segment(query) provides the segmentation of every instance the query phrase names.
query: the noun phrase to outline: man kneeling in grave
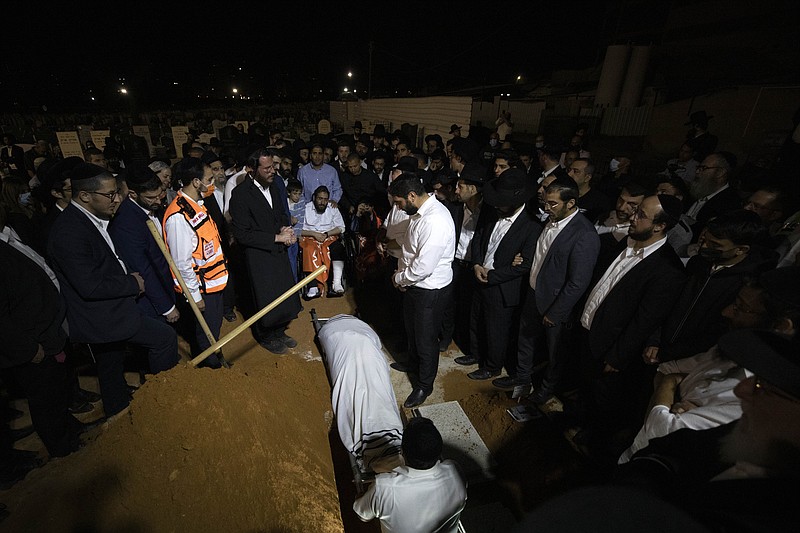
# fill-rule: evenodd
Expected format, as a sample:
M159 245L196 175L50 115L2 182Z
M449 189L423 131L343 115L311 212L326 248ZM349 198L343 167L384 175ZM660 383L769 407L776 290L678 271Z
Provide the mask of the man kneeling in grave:
M460 515L466 503L467 489L466 484L457 464L450 460L440 460L443 445L441 434L430 419L422 417L411 418L405 428L402 440L402 451L406 466L398 466L390 472L378 474L368 490L354 502L353 509L364 522L378 517L383 532L405 533L430 532L457 532Z

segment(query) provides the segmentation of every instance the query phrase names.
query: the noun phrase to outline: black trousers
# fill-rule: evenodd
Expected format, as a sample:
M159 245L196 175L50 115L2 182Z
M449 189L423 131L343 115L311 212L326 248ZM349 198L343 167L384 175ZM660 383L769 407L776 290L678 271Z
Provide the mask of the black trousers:
M512 372L516 365L515 355L519 324L521 305L509 306L504 305L500 288L496 286L480 286L477 291L482 321L481 325L483 337L481 343L485 348L481 350L479 357L479 366L493 372L502 370L504 366Z
M428 289L413 287L407 287L403 299L404 320L408 341L409 358L408 363L410 374L418 374L417 383L411 384L429 394L433 389L433 384L437 374L439 357L438 338L441 327L444 309L448 296L449 286L441 289Z
M543 315L538 311L535 300L535 291L529 287L525 299L521 312L518 339L517 366L517 377L528 378L532 375L534 365L545 359L543 351L546 350L547 370L541 387L553 393L560 384L566 367L565 355L560 349L560 340L565 327L565 323L556 323L553 327L548 327L543 324Z
M479 308L472 303L477 283L471 264L462 260L455 259L452 264L453 272L453 280L450 288L448 301L444 311L442 327L440 338L444 345L454 341L464 355L477 354L476 340L472 333L477 323L479 315Z
M146 348L150 370L154 374L173 367L179 362L176 331L164 322L142 315L140 329L131 338L111 343L91 343L90 347L96 363L100 391L106 416L111 416L125 409L129 404L130 396L124 374L124 363L126 356L126 343Z
M81 425L68 411L72 396L72 379L74 374L67 364L57 362L53 355L48 355L39 363L27 363L10 369L14 379L24 390L28 403L32 424L51 457L61 457L77 450L79 441L77 428Z

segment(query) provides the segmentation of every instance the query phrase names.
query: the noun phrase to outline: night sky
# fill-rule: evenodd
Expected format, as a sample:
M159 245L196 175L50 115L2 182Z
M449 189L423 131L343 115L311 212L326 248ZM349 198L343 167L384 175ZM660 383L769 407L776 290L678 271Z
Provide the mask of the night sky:
M365 98L369 87L372 97L443 94L476 86L511 84L518 75L540 80L556 69L589 67L597 62L602 45L597 42L604 15L603 2L483 2L476 7L464 2L374 2L304 3L248 2L218 2L209 10L207 3L161 2L158 10L144 2L62 3L55 7L40 2L23 8L17 25L6 18L2 38L6 45L0 78L1 111L31 111L46 106L50 111L113 108L132 100L142 107L172 107L222 101L235 88L254 103L340 98L344 86ZM373 49L370 82L370 41ZM119 94L124 82L128 95Z

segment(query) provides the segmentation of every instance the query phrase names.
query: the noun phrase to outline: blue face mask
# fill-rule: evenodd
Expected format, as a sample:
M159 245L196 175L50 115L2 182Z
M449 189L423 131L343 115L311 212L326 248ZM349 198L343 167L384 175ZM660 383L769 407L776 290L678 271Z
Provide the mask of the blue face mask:
M27 192L20 194L18 198L20 205L26 206L31 205L31 194L30 192Z
M493 138L489 140L489 142L490 146L494 147L498 144L498 140Z

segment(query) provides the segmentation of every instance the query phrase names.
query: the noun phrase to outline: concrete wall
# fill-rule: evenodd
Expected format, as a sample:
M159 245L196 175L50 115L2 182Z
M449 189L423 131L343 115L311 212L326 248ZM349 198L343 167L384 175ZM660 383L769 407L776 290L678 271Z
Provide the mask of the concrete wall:
M451 124L459 124L462 128L462 136L466 137L469 133L469 128L472 123L472 97L429 97L425 98L379 99L353 102L331 102L331 122L342 124L344 131L351 131L354 120L361 120L365 132L370 133L375 124L383 124L389 133L399 128L405 123L417 126L417 141L421 142L426 135L439 133L445 141L453 136L449 133Z
M737 155L741 163L767 157L790 131L792 126L791 118L800 104L800 86L786 87L767 87L749 86L722 90L712 94L653 107L644 145L655 153L674 157L685 137L689 127L684 125L690 112L702 110L714 117L709 123L709 131L719 137L718 149L729 151Z

